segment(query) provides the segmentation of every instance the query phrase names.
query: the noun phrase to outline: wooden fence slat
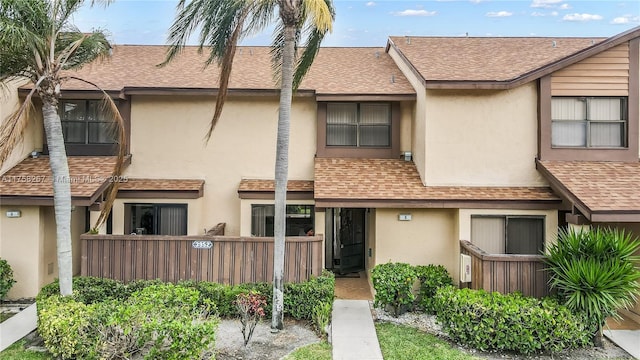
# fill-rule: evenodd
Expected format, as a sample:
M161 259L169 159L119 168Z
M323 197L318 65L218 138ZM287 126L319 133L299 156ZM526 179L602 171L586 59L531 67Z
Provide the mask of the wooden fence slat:
M100 235L82 234L81 239L81 275L86 276L94 276L117 279L126 282L138 279L157 279L174 282L183 280L210 281L231 284L250 282L271 282L273 277L273 238L252 237L206 236L163 236L141 235ZM292 282L306 281L311 275L319 275L322 270L322 236L287 238L285 245L285 281ZM211 241L212 247L208 249L197 249L193 247L193 241Z
M539 255L488 254L466 240L460 240L460 252L471 256L472 268L472 279L469 288L474 289L483 289L487 291L497 291L503 293L508 293L519 291L525 295L540 298L549 295L548 274L544 269L543 256Z

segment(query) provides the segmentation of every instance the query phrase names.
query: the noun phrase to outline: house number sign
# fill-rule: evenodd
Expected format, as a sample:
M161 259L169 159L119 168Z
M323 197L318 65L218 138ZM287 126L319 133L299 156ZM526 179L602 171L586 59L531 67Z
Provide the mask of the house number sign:
M193 241L192 243L192 247L196 249L210 249L213 247L213 243L210 241Z

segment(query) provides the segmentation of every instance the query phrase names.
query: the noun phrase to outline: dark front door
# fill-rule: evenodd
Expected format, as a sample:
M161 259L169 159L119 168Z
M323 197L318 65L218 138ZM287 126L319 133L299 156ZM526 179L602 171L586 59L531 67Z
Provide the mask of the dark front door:
M351 209L343 208L336 212L338 225L337 229L339 252L339 272L344 273L355 272L364 270L365 225L365 209Z

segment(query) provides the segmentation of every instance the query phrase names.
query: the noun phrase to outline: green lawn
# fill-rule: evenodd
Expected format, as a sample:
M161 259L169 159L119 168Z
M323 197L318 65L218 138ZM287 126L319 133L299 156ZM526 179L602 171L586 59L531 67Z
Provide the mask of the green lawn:
M293 352L284 359L286 360L332 360L332 350L331 346L326 342L322 342L320 343L312 344L298 349Z
M465 360L478 359L459 350L452 348L450 344L432 335L411 327L382 322L375 325L382 353L385 359L404 360Z
M44 353L29 351L24 348L25 342L24 340L20 340L11 346L0 353L0 360L51 360L52 358L48 353Z

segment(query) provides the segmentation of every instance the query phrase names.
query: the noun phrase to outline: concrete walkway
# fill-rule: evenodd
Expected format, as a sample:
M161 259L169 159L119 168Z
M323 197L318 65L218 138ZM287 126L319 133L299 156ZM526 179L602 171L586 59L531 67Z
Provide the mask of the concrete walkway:
M37 317L36 304L34 303L0 324L0 351L4 350L11 345L36 329L37 325Z
M338 299L334 301L333 307L331 331L332 353L333 360L381 360L383 359L376 333L368 301L364 300L342 300Z
M604 330L603 333L607 338L626 351L636 359L640 359L640 330Z

